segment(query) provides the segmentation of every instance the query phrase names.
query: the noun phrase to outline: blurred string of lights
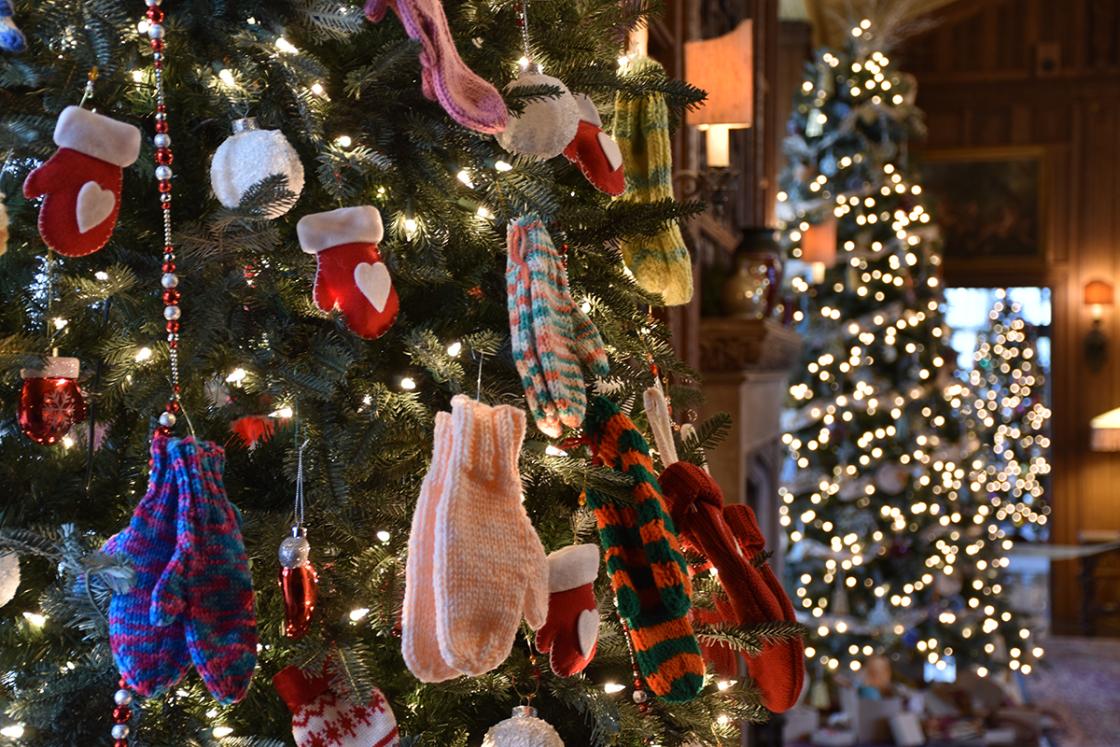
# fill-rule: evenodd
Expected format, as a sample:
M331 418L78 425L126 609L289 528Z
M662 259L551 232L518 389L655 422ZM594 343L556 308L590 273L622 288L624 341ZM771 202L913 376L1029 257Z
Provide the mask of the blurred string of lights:
M1036 539L1048 522L1050 509L1045 499L1045 481L1051 470L1047 454L1051 445L1048 428L1052 413L1045 403L1045 376L1037 354L1035 329L1023 318L1021 305L1008 298L1006 291L1000 290L988 316L988 327L978 335L968 382L972 395L970 415L973 427L990 453L972 463L973 490L986 494L995 512L995 520L1009 533Z

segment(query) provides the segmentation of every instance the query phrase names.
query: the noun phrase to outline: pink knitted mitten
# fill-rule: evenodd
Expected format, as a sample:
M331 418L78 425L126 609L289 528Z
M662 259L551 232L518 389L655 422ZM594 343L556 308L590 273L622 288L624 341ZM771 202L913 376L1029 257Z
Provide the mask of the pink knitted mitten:
M533 631L544 625L548 611L548 565L544 549L521 502L521 482L517 463L525 431L525 412L510 406L491 407L459 394L452 401L452 446L446 485L436 507L434 573L437 638L444 661L462 673L477 676L496 668L509 656L523 615Z
M423 90L426 97L436 99L453 119L467 128L489 134L504 131L509 119L508 110L502 97L495 87L474 73L459 56L440 0L368 0L365 6L365 14L370 21L379 22L390 7L396 13L410 38L421 42L420 60L423 68Z
M436 620L437 610L433 583L436 510L438 500L445 491L452 444L451 413L441 412L436 415L432 461L422 485L410 532L402 622L402 654L409 669L420 681L432 683L444 681L459 676L459 672L448 665L441 654L436 634Z

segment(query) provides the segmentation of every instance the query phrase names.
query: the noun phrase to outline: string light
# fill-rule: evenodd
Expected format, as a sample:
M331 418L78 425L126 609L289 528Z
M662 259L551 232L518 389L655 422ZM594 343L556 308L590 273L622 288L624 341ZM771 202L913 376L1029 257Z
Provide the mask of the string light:
M134 355L134 360L138 363L142 363L150 360L153 356L153 352L151 348L144 345L143 347L139 348Z
M360 621L369 615L371 609L362 607L364 608L358 608L352 609L349 613L349 619L355 623Z
M277 38L275 45L280 52L286 54L295 55L299 53L299 49L294 45L282 36Z
M40 628L44 626L46 622L46 616L40 613L34 612L26 611L21 614L30 625L36 628Z

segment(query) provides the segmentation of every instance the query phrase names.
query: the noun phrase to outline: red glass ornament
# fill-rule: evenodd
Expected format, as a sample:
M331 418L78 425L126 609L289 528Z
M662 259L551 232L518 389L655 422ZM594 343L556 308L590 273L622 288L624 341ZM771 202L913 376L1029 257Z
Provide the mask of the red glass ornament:
M284 602L285 619L284 632L285 636L291 639L300 639L308 632L316 605L318 592L318 577L311 563L307 562L296 568L281 567L279 579Z
M79 362L77 358L49 357L43 369L22 369L23 385L18 410L18 423L25 436L39 444L48 445L57 443L68 433L73 425L84 420L86 413L86 404L77 382L79 371Z

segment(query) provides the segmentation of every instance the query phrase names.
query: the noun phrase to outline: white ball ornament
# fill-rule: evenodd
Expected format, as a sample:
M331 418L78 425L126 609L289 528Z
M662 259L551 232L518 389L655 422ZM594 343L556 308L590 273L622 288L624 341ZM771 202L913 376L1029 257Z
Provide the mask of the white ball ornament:
M536 717L536 710L527 706L520 706L513 709L512 717L491 727L484 736L482 747L565 747L558 734L550 724Z
M220 203L227 208L237 208L248 191L266 178L281 175L287 177L287 190L299 198L305 183L304 168L295 149L279 130L259 130L254 118L237 119L233 124L233 134L220 145L213 155L210 172L212 188ZM295 204L274 204L264 214L269 218L276 218L288 212Z
M507 93L519 88L546 86L560 88L560 96L544 96L527 100L520 114L512 114L507 128L496 136L499 143L504 149L512 153L546 160L560 155L576 135L580 119L580 106L567 87L559 79L539 73L530 68L507 86Z
M7 605L14 597L20 583L20 568L18 556L14 553L5 553L0 556L0 607Z

